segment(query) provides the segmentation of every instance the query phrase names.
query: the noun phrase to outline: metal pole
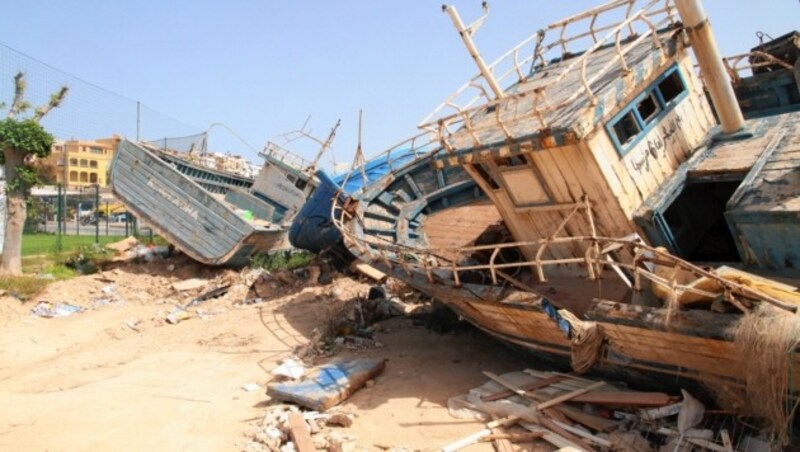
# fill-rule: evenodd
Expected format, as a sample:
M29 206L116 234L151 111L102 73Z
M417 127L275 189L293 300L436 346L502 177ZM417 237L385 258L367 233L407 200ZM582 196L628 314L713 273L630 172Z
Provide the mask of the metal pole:
M79 233L82 206L80 205L83 204L79 201L76 208L76 236L80 236L80 231Z
M110 214L108 206L108 200L106 200L105 203L105 234L107 238L109 235L109 224Z
M130 234L129 233L129 215L130 215L128 211L125 211L125 235L127 238Z
M99 237L100 219L99 188L99 184L95 184L95 243L99 245Z
M61 229L62 221L62 214L63 216L62 207L62 184L57 184L57 210L56 215L57 227L56 248L57 252L61 252L62 248L61 238L62 228Z
M451 5L447 5L442 8L448 15L459 33L469 53L476 63L480 72L495 95L497 99L503 98L504 94L490 70L479 53L472 40L472 34L477 28L488 13L488 8L483 17L468 27L465 27L455 7Z
M693 49L703 77L720 120L724 134L732 134L744 128L744 119L742 114L727 72L722 61L707 15L701 3L697 0L677 0L675 4L679 12Z

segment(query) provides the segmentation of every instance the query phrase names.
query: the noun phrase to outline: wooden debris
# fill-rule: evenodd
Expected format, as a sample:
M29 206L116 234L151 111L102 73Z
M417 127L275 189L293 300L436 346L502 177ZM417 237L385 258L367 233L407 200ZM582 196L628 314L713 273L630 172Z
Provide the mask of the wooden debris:
M543 379L519 386L519 389L523 391L529 392L537 390L565 380L568 376L555 375ZM482 401L488 402L503 399L514 395L516 392L509 389L482 397Z
M388 275L360 260L356 259L350 266L350 270L356 271L380 283L384 282L388 279Z
M513 443L524 442L528 442L541 437L546 433L542 432L526 432L524 433L493 433L481 439L482 442L494 441L499 440L507 440Z
M674 403L681 399L664 393L652 392L609 391L599 392L594 392L578 395L571 400L577 403L586 403L606 405L616 405L632 407L655 407L667 405Z
M316 450L307 424L300 413L292 412L288 414L289 430L289 434L298 452L312 452Z
M489 422L484 429L442 447L442 452L453 452L478 442L483 438L493 433L492 430L497 428L515 424L520 420L520 416L509 416L501 419Z
M582 388L554 398L545 402L539 404L536 408L540 410L550 407L569 400L577 401L578 397L593 390L605 385L605 382L600 381L583 388Z

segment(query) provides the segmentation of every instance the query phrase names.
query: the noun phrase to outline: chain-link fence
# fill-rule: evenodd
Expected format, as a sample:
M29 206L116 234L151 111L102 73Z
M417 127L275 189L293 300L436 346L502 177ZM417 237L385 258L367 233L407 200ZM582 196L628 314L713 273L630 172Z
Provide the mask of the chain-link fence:
M206 150L206 131L159 112L135 100L108 90L74 76L0 43L0 103L5 102L7 109L14 96L14 77L19 71L25 74L27 83L25 98L33 108L47 103L51 95L64 86L69 87L69 92L63 103L42 119L41 124L58 140L82 140L90 141L117 135L140 141L150 141L158 147L169 147L185 152ZM153 232L145 225L141 224L110 193L109 188L85 183L71 183L71 179L63 186L50 186L35 190L29 200L26 233L43 233L67 235L124 236L130 235L151 236ZM185 137L178 139L166 139L160 137ZM67 162L58 162L60 168Z

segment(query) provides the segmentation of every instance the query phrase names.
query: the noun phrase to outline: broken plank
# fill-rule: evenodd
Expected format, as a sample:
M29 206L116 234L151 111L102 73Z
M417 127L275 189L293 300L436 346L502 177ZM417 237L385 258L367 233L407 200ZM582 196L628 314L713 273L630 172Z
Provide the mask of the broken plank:
M531 423L520 423L521 426L532 432L542 432L542 439L558 448L572 447L580 451L586 450L584 447L574 443L555 433L539 425Z
M524 384L519 386L520 389L526 392L531 392L551 385L562 381L567 378L566 376L557 375L549 377L540 380ZM515 394L515 392L509 389L507 389L502 391L484 396L480 399L485 402L500 400L511 396Z
M665 393L651 392L619 391L607 391L599 392L596 391L578 395L572 398L572 402L608 405L634 406L645 407L652 407L669 405L680 400L680 397L671 396Z
M454 452L461 449L478 442L485 437L492 434L492 430L501 427L507 426L516 423L520 420L520 416L509 416L501 419L489 422L484 429L442 447L442 452Z
M576 401L575 399L580 396L604 385L606 382L600 381L586 387L567 393L549 400L545 402L539 404L536 408L540 410L556 405L569 400Z
M563 423L556 420L551 421L566 431L571 433L579 437L586 439L595 444L608 448L612 446L611 442L603 438L593 435L582 430Z
M360 260L356 259L350 266L351 270L359 272L372 279L380 283L384 282L388 279L388 275Z
M316 451L308 426L301 413L291 412L288 417L289 427L289 434L298 452L312 452Z

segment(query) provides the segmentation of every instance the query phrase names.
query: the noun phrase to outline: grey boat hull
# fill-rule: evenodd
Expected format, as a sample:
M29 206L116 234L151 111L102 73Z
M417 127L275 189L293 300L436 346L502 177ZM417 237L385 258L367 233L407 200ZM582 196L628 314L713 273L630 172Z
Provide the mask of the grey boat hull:
M110 177L111 187L118 198L134 214L151 225L154 231L192 258L206 265L237 266L246 265L253 253L289 249L286 228L273 225L262 226L246 221L224 202L216 198L196 183L148 150L130 141L122 140L111 166Z

